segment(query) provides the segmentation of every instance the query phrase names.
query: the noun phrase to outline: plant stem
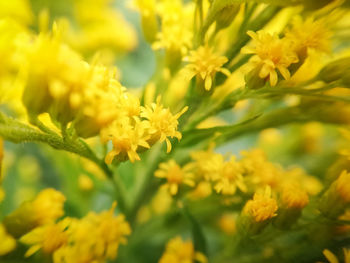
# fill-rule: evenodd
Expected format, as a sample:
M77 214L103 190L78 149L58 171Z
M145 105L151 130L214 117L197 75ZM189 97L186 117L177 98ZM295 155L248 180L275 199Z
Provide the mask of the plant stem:
M123 212L125 209L125 202L124 197L121 193L121 186L119 182L116 182L113 177L113 173L105 163L103 160L99 159L86 143L80 139L76 139L74 140L67 137L63 138L51 130L47 133L40 131L35 128L17 121L11 118L0 112L0 136L7 140L15 143L32 142L39 142L47 144L56 149L61 150L67 151L73 153L90 160L99 166L107 176L109 178L113 181L117 192L116 197L120 208Z

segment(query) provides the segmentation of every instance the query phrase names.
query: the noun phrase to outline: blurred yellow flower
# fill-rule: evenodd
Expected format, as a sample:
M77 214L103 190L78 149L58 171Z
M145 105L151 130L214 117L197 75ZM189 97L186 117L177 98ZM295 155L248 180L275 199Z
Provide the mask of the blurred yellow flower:
M172 239L167 243L165 252L163 254L158 263L192 263L196 262L205 263L207 262L207 258L202 253L194 251L194 247L191 241L183 241L180 236Z
M20 238L20 241L25 244L31 246L25 254L25 257L29 257L41 249L45 253L49 254L53 254L56 250L63 246L67 244L68 239L68 235L66 231L69 226L70 222L70 218L66 218L58 223L49 223L36 228L30 232Z
M263 194L259 193L255 193L252 200L249 200L246 204L244 208L243 213L250 216L257 222L262 222L272 218L276 216L276 212L278 208L276 200L271 197L271 189L270 187L266 187L264 192Z
M12 237L7 233L5 228L4 225L0 224L0 241L1 239L0 248L0 256L7 254L15 249L16 245L16 242L14 238Z
M185 184L192 187L196 184L193 180L192 166L191 164L187 165L182 168L173 160L169 160L169 161L165 163L161 163L159 166L159 169L155 172L155 176L159 178L163 178L167 179L167 183L163 186L168 189L171 195L175 195L178 193L178 189L181 184Z

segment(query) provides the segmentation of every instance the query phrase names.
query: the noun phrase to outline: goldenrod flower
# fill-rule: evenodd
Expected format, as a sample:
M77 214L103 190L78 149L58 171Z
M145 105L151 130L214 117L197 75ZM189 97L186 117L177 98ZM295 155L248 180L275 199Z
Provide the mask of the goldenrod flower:
M198 252L196 252L193 245L191 241L187 241L187 242L182 240L181 237L175 237L168 242L166 246L166 249L162 256L158 262L159 263L191 263L198 262L205 263L207 262L207 258L202 253Z
M136 32L129 22L125 20L122 14L112 5L111 1L80 0L72 2L73 11L80 30L76 32L72 31L66 39L74 46L86 52L91 52L93 53L100 49L112 49L120 53L120 52L131 51L137 46L137 37Z
M286 37L294 46L296 52L301 59L307 55L310 50L321 52L330 52L331 49L330 44L330 39L332 34L326 21L326 19L319 19L317 20L312 17L307 18L304 22L301 17L297 17L294 21L292 27L286 31Z
M202 199L207 197L211 195L212 193L212 186L210 182L206 181L200 181L196 186L194 190L189 193L189 197L194 200Z
M170 194L175 195L177 194L179 186L182 184L185 184L192 187L196 184L193 180L192 166L191 164L187 165L182 168L173 160L170 160L166 163L162 163L159 165L159 169L155 172L155 176L160 178L164 178L167 179L167 183L163 186L168 189L169 189Z
M330 263L339 263L339 261L337 257L331 251L327 249L323 250L324 257L326 257L329 262ZM346 248L343 248L344 258L344 263L350 263L350 250Z
M171 152L171 145L170 141L168 137L172 138L176 137L179 141L182 137L181 133L177 130L179 117L185 112L187 111L188 107L184 107L181 111L173 115L168 108L164 108L161 102L161 98L162 97L158 96L156 102L151 104L151 106L141 107L141 112L140 116L148 120L149 124L148 132L151 136L148 142L151 146L157 141L163 142L165 141L167 145L167 152Z
M302 189L298 186L294 185L285 185L282 190L281 200L283 207L288 208L296 208L301 209L305 207L308 204L309 200L307 193Z
M263 194L257 193L254 194L253 199L248 201L245 206L243 212L245 214L250 216L257 222L262 222L272 218L276 216L276 212L278 208L276 200L271 197L271 188L267 187L266 187L264 192Z
M193 25L187 21L191 21L191 15L192 17L194 12L186 13L186 9L183 5L182 1L176 0L165 0L158 4L158 8L157 13L159 13L161 18L161 31L157 33L156 38L151 47L156 50L161 49L166 49L166 54L167 66L171 68L178 66L181 61L182 57L187 54L192 45L193 32L191 26Z
M16 242L14 238L7 233L5 228L4 225L0 224L0 241L1 239L0 248L0 256L7 254L15 249L16 245Z
M219 226L222 231L228 235L232 235L236 233L237 229L236 223L237 219L237 214L233 213L225 213L219 218L218 223Z
M280 196L280 202L279 206L278 215L274 221L274 225L282 229L287 229L291 227L299 218L301 216L302 210L308 203L309 199L306 191L302 189L299 185L295 184L285 184L282 188Z
M211 145L208 150L204 151L194 151L191 153L191 157L194 161L194 165L195 165L197 171L197 175L201 178L203 178L208 181L211 181L213 177L217 178L219 177L220 169L221 168L224 161L224 159L222 155L213 151L215 145Z
M336 218L344 213L346 208L350 202L350 174L344 169L336 180L335 180L324 194L319 202L319 208L322 213L326 216L330 218Z
M67 244L68 238L67 229L70 223L70 218L66 218L58 223L49 223L34 229L32 231L21 237L20 241L25 244L31 246L26 253L24 257L29 257L41 249L45 253L49 254L53 254L56 250L63 246Z
M19 237L37 227L46 224L53 222L64 214L63 207L64 202L65 198L63 194L51 188L49 188L41 191L33 201L29 201L22 203L22 205L9 215L5 217L3 222L7 229L9 233L15 237Z
M64 214L63 206L66 199L64 195L60 192L52 188L48 188L41 191L32 203L34 209L33 213L35 214L37 225L42 225L48 223L53 222Z
M231 74L228 69L222 67L228 60L226 57L217 55L213 53L212 49L207 45L204 46L200 46L197 50L191 51L187 59L186 59L189 63L184 69L186 76L190 79L196 76L204 83L205 90L210 90L216 73L220 72L228 76Z
M263 31L259 31L256 33L252 31L248 31L248 35L252 38L254 47L247 46L242 49L242 53L247 54L256 54L249 60L249 65L254 69L258 69L258 74L260 78L264 79L268 78L270 82L271 86L275 86L278 80L277 69L282 76L286 79L290 79L290 73L288 67L292 64L298 62L298 58L296 54L292 48L290 41L286 39L280 39L276 34L272 35Z
M344 170L340 175L336 181L335 183L335 187L336 191L344 202L346 203L350 203L350 173Z
M254 185L258 186L263 186L268 185L272 187L278 186L281 182L282 176L282 172L280 168L276 165L268 161L266 155L264 151L260 149L254 149L247 151L241 151L241 155L243 156L242 160L240 161L246 181Z
M86 216L79 220L72 220L69 230L69 236L67 244L55 251L53 259L55 263L72 262L76 263L95 262L103 262L115 259L117 256L119 245L127 242L126 236L130 235L131 231L129 224L125 220L123 215L114 216L114 212L116 204L115 202L111 209L98 214L91 212Z
M33 14L30 6L30 2L27 0L15 0L11 1L0 1L0 16L1 18L6 17L10 17L21 23L21 24L28 25L33 21Z
M101 137L104 142L111 140L113 145L113 149L106 155L105 160L106 164L111 164L116 156L118 160L123 161L129 159L132 163L136 160L141 160L137 152L142 148L149 148L150 146L147 140L149 137L146 133L147 122L143 121L136 117L134 119L135 124L129 123L128 119L117 120L111 125L106 129L102 131Z
M231 157L229 161L223 163L218 173L212 177L212 179L215 183L214 189L215 189L217 193L221 193L225 195L233 195L236 191L237 188L244 192L248 190L247 189L243 181L242 170L240 164L236 161L234 157Z
M88 72L86 66L79 55L72 50L67 46L61 43L57 35L52 36L45 34L41 34L32 42L23 47L24 51L27 56L26 66L27 76L26 86L23 95L23 101L29 113L36 114L47 112L55 101L53 116L57 120L63 123L67 123L73 119L82 101L82 91L86 77Z

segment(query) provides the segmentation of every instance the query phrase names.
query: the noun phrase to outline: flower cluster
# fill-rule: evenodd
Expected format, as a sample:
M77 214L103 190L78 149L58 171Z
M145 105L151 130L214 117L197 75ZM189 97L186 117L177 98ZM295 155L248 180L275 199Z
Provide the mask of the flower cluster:
M166 249L159 261L159 263L165 263L172 262L177 263L186 262L191 263L195 262L206 263L207 261L206 257L201 253L195 251L193 244L191 241L183 241L181 237L175 237L168 242L166 246Z
M18 238L21 243L30 246L25 255L27 258L40 250L45 254L52 256L53 262L106 262L106 260L117 258L119 244L126 244L126 236L130 235L131 229L125 218L122 214L115 216L114 212L116 205L115 202L110 210L99 213L91 212L83 218L79 219L68 217L58 220L64 215L63 208L64 197L61 193L51 189L45 189L39 193L35 199L22 205L15 211L4 219L4 223L0 229L0 235L5 242L1 247L0 254L4 254L14 249L16 242L6 231Z
M0 262L27 262L82 263L127 262L191 263L198 262L318 262L326 259L334 263L342 260L349 262L350 214L350 55L350 4L344 0L266 0L262 1L204 0L62 0L58 1L2 0L0 7ZM141 26L133 27L139 21Z
M331 33L330 26L326 24L326 19L320 20L309 18L304 21L299 17L297 17L292 27L286 30L285 37L281 38L276 34L271 34L264 31L260 31L256 33L252 31L248 31L248 35L253 39L253 46L247 46L242 49L242 53L247 54L255 54L248 63L252 74L257 74L260 78L269 80L271 86L275 86L278 81L278 71L287 81L291 77L304 62L311 52L325 52L329 51Z

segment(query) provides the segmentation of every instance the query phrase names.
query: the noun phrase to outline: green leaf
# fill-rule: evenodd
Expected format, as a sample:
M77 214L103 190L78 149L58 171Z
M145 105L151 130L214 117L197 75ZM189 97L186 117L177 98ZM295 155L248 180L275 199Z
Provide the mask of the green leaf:
M217 135L225 133L229 133L234 130L235 130L242 125L249 123L254 120L261 116L261 114L252 117L237 124L222 126L217 126L212 128L200 129L193 129L183 132L183 138L180 144L183 148L184 147L190 146L198 143L204 140L206 140Z
M193 239L195 250L200 252L206 255L207 256L208 255L207 250L207 242L201 226L198 222L189 211L187 207L184 207L183 210L182 210L185 216L188 220L191 226L191 228Z

